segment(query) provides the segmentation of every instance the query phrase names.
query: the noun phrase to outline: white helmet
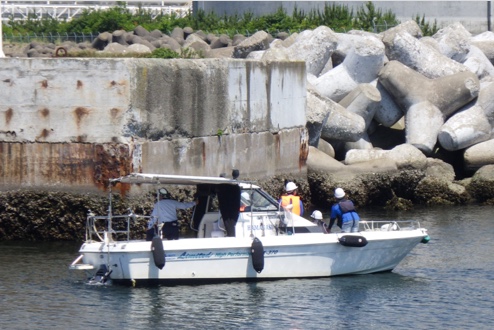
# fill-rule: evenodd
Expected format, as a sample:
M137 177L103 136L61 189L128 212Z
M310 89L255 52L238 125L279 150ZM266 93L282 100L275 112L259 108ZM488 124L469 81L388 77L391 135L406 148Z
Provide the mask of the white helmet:
M250 201L250 196L248 192L245 191L241 193L241 196L244 200L249 201Z
M288 182L286 185L285 190L286 192L290 192L296 190L298 188L294 182Z
M316 210L312 213L311 217L317 220L321 220L323 219L322 214L320 211Z
M345 193L343 189L341 188L336 188L334 193L334 197L338 199L340 199L344 197L345 195Z

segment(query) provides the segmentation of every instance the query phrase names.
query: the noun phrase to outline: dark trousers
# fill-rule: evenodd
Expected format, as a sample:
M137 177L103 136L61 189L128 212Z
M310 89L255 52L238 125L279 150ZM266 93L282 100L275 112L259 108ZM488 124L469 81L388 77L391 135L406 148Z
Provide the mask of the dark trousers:
M163 227L162 229L163 237L169 240L178 240L179 238L179 226L178 221L175 221L171 222L165 222Z
M230 218L228 219L223 219L224 224L226 232L228 237L235 237L236 235L235 224L236 226L237 219L234 219Z
M171 222L165 222L162 228L162 233L164 238L170 240L178 240L179 238L179 228L178 221L175 221ZM147 230L146 233L146 241L152 241L153 238L157 235L158 235L158 231L157 226L153 226L153 228Z

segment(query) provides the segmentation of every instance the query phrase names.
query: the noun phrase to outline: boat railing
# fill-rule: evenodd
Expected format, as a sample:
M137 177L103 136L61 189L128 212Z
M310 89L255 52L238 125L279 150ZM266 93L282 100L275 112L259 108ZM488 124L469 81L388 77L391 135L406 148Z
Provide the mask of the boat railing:
M117 240L125 240L129 241L131 238L131 225L141 221L142 219L146 219L146 223L150 218L151 216L137 215L132 212L122 215L116 215L96 216L90 212L87 217L86 224L86 232L85 237L86 241L101 241L101 242Z
M381 220L360 220L359 224L361 231L392 231L409 230L413 230L421 228L419 221L415 220L401 220L397 221Z

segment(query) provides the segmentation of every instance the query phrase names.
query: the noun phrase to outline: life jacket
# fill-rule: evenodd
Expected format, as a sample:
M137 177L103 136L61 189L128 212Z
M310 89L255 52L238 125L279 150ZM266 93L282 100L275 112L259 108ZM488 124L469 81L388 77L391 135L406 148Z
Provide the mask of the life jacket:
M282 195L281 198L281 206L285 208L289 205L291 204L292 206L291 212L295 214L300 215L301 211L300 206L300 198L299 196L291 195Z
M341 211L342 213L342 223L345 223L351 220L360 220L360 218L355 209L353 202L349 200L345 199L346 200L343 200L338 203Z

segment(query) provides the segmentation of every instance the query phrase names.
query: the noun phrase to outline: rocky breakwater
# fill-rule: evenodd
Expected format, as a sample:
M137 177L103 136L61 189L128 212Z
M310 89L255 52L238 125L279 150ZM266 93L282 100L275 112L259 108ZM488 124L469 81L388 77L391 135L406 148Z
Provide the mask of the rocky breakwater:
M431 37L422 37L420 28L413 20L378 34L356 31L343 34L334 32L325 26L273 40L270 35L261 31L237 45L209 51L206 56L222 56L256 59L264 61L305 60L307 68L307 127L309 134L308 180L312 202L318 206L327 206L332 200L332 192L338 186L342 187L361 205L386 205L397 208L406 208L414 204L461 204L469 202L492 202L494 198L494 140L492 136L494 121L493 65L494 57L489 46L494 46L494 33L488 32L474 37L459 23L444 28Z
M338 186L343 187L359 205L389 205L395 207L407 207L414 203L459 204L470 202L491 202L494 198L494 140L492 136L494 121L494 33L488 32L473 36L459 23L443 28L431 37L423 37L419 26L412 20L378 34L360 31L336 33L326 26L291 34L281 33L275 37L261 30L250 37L239 35L233 36L208 34L188 28L175 28L170 35L137 27L132 32L118 31L101 33L91 44L66 43L62 45L69 52L87 49L115 53L149 53L158 48L168 48L178 52L188 49L200 57L253 59L263 61L302 60L306 62L307 82L306 126L309 133L308 184L300 181L305 199L323 207L332 201L332 191ZM44 48L38 44L29 46L17 53L5 49L6 56L55 56L56 47L52 44ZM290 116L291 109L286 109L285 115Z

